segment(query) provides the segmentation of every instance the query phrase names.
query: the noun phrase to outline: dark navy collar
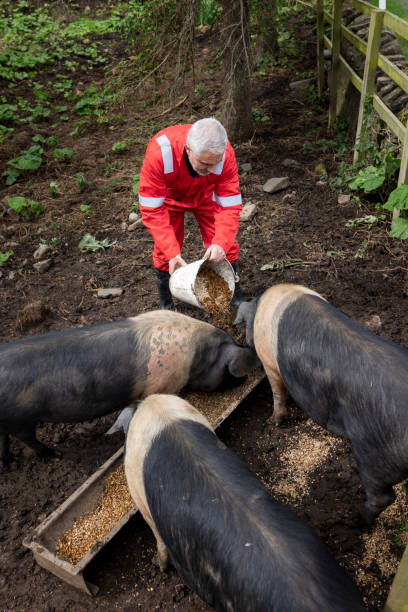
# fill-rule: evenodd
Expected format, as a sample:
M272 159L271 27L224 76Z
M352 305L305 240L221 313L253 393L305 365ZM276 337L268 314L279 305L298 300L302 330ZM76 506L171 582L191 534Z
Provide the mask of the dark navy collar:
M194 178L200 177L199 176L199 175L194 169L191 164L190 159L189 161L188 155L186 149L184 149L184 157L186 164L188 170L190 175Z

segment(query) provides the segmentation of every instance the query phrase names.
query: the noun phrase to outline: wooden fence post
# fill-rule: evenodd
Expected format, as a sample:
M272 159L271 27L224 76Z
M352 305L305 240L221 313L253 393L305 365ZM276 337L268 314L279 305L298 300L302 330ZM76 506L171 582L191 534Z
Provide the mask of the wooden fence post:
M405 612L408 608L408 548L406 548L400 563L385 605L384 612Z
M340 68L340 56L341 28L341 17L343 0L334 0L333 15L332 38L332 61L331 70L330 93L329 124L329 129L332 129L337 113L337 92L339 80L338 76Z
M375 89L375 78L377 66L381 37L381 32L384 16L384 10L373 9L371 16L366 56L360 101L355 143L359 144L361 135L364 115L364 107L366 98L374 93ZM363 156L361 152L354 150L354 156L353 163L357 163Z
M317 57L318 79L318 96L321 97L324 87L324 38L323 40L324 32L323 9L323 0L316 0L317 22Z

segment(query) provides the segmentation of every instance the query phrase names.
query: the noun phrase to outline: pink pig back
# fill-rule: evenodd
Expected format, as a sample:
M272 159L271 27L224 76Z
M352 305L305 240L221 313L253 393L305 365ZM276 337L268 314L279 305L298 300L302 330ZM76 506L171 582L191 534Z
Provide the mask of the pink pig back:
M147 396L153 393L177 393L187 384L191 367L196 351L202 342L214 329L210 324L170 311L166 312L161 310L143 314L134 319L136 325L151 331L148 367L148 377L143 384L143 389L136 389L141 396Z

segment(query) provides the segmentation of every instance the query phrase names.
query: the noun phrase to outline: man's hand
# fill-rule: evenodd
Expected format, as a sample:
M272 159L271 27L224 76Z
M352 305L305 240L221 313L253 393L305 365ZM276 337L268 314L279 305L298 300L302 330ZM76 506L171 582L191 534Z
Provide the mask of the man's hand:
M212 244L207 250L204 257L206 259L209 261L216 263L220 263L222 261L226 258L226 254L223 248L220 246L216 244Z
M172 275L175 270L179 268L187 265L187 264L180 254L177 255L169 260L169 274Z

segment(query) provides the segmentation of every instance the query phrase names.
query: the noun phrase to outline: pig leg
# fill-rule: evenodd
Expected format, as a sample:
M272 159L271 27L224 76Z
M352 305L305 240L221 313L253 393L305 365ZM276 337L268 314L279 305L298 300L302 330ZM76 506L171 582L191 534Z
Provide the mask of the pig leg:
M35 424L27 424L18 427L14 431L10 429L8 432L20 440L32 449L36 453L38 457L42 458L49 457L54 457L57 453L52 449L46 446L40 442L36 439L35 430Z
M273 397L274 408L273 413L266 421L268 427L279 425L287 415L286 401L287 401L288 394L282 378L279 373L266 366L265 371L271 386Z
M369 526L381 512L395 501L396 496L391 485L386 485L378 488L370 487L366 487L366 500L361 513L363 520Z
M168 565L169 561L169 557L166 545L160 536L156 528L154 526L152 529L156 539L157 547L157 553L153 561L155 564L159 566L161 572L165 571Z
M359 452L358 443L353 440L350 440L362 483L366 496L366 500L360 512L360 515L366 525L370 525L383 510L393 503L396 497L392 485L393 482L397 482L403 479L403 474L393 474L394 479L390 484L390 478L385 476L380 466L375 464L374 457L366 454L362 457Z

